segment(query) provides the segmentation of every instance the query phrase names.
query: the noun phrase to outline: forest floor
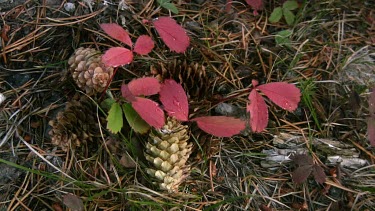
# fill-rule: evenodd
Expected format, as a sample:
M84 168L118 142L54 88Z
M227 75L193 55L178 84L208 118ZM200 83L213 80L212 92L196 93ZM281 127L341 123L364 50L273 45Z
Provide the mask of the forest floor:
M188 0L171 1L178 11L178 15L159 5L162 1L132 0L76 0L0 1L0 210L226 210L375 210L375 151L367 137L367 123L370 115L368 99L375 82L375 2L371 0L348 0L298 1L298 7L288 11L284 10L282 15L295 18L287 23L285 17L271 23L270 18L275 8L283 6L284 1L265 1L257 12L243 0L233 1L218 0L214 1ZM193 124L188 123L193 151L188 162L191 167L190 174L175 193L163 192L152 184L145 171L146 164L142 152L148 136L122 129L122 136L111 134L101 119L107 112L94 108L99 124L100 138L94 142L83 143L82 149L64 151L51 143L49 123L77 93L83 94L75 84L68 69L68 59L78 47L90 47L105 52L109 47L122 45L106 35L100 27L101 23L117 23L129 32L132 39L146 33L155 40L155 49L146 56L136 56L131 64L119 67L107 91L119 98L121 83L151 75L163 68L167 70L166 75L181 83L189 91L190 116L226 115L240 118L248 122L250 118L245 108L249 102L247 90L255 79L261 84L284 82L295 85L301 92L301 99L295 112L285 111L267 99L269 121L266 130L256 133L252 132L249 125L238 135L228 138L220 138L204 133ZM170 16L187 31L191 44L184 53L173 52L162 42L153 26L145 23L163 16ZM92 98L98 106L102 104L104 93ZM301 154L298 160L291 161L292 154ZM325 177L317 173L318 168L323 170Z

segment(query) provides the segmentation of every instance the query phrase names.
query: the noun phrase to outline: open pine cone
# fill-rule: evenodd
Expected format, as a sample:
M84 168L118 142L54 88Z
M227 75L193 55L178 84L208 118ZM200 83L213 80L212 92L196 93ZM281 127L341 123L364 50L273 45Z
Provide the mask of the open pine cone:
M88 141L92 141L94 137L97 137L98 126L95 111L96 111L95 107L90 100L86 96L80 97L76 97L80 99L74 99L66 104L65 110L59 112L54 120L50 120L49 124L52 128L49 132L53 144L58 146L62 148L62 150L67 151L71 147L75 148Z
M194 62L189 63L185 60L182 61L175 59L171 62L166 63L168 64L162 63L158 65L151 66L151 74L156 76L160 80L169 79L173 79L182 84L182 85L190 98L197 98L199 99L206 96L210 87L209 82L209 78L206 73L206 69L204 65Z
M72 74L73 78L77 85L89 95L93 95L104 91L113 75L113 67L106 67L101 61L101 52L96 50L92 48L85 48L81 47L76 50L74 54L69 58L68 63L70 66L69 70Z
M173 192L177 191L180 184L189 174L190 166L186 165L188 159L192 148L192 144L188 142L189 138L187 126L181 125L181 123L172 118L168 118L167 123L162 129L152 131L149 135L149 139L146 147L145 158L151 163L152 167L147 169L146 170L149 175L155 179L155 184L159 185L160 189L165 190L169 192Z

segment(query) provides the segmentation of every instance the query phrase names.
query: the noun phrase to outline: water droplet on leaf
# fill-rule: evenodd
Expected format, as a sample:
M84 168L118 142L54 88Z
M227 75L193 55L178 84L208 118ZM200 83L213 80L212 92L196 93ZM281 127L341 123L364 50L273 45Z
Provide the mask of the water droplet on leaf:
M180 106L180 102L177 100L173 100L173 104L176 106Z

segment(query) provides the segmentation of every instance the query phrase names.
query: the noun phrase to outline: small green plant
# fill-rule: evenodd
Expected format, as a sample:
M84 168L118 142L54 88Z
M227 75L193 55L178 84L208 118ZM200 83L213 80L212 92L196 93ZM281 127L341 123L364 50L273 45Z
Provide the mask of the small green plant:
M165 110L169 116L183 122L196 122L199 128L208 133L220 137L229 137L240 133L245 127L245 122L240 119L224 116L206 116L189 119L189 106L187 96L182 86L172 79L161 82L152 77L146 77L144 78L133 79L130 83L121 85L122 98L117 100L113 99L109 99L103 104L105 108L109 108L107 120L107 128L113 133L119 133L123 125L123 114L125 114L126 119L135 132L141 133L145 133L152 127L159 129L165 125ZM266 128L268 121L268 108L262 95L257 92L261 91L265 95L273 102L285 110L292 112L297 108L301 95L300 91L295 85L282 82L273 82L266 84L259 85L257 80L252 81L253 88L250 88L244 92L250 92L248 98L250 102L247 106L247 111L251 114L250 125L254 132L261 132ZM159 99L163 106L152 100L146 97L159 94Z
M292 11L293 10L297 9L299 6L297 2L298 1L289 0L291 1L285 1L282 6L282 7L275 7L269 18L269 20L271 23L275 23L280 21L283 15L288 25L292 25L295 21L295 16Z
M275 37L276 44L281 46L283 45L289 47L291 47L291 42L290 37L293 33L293 30L292 30L286 29L288 30L283 30L278 32Z
M109 109L107 120L108 121L107 128L113 133L119 133L123 125L123 113L129 124L136 132L145 133L152 127L159 129L163 127L165 123L165 116L162 107L167 111L168 115L182 122L191 121L197 122L199 128L208 133L220 137L229 137L238 133L245 128L245 122L239 119L229 117L215 116L211 116L199 117L189 120L189 112L187 96L182 86L173 80L166 80L161 83L155 78L147 77L133 80L128 84L123 84L121 90L123 98L118 100L112 99L107 102ZM254 132L261 132L266 128L268 121L268 108L262 96L258 92L258 90L264 93L273 102L285 110L292 112L297 108L301 95L300 91L295 85L282 82L272 82L267 84L259 85L258 81L254 80L252 82L253 87L245 92L251 91L248 98L250 102L247 107L247 111L251 113L250 126ZM106 66L115 67L128 64L133 61L133 52L142 55L146 55L150 53L154 47L154 43L151 37L147 35L141 35L137 40L134 47L128 32L118 25L113 23L109 23L99 25L110 37L120 41L131 48L117 47L112 47L106 51L101 60ZM185 30L170 17L160 17L151 21L161 38L170 49L179 53L185 52L190 43L190 39ZM145 97L158 94L163 105L161 108L158 103Z
M309 80L301 81L300 84L300 88L302 91L302 103L306 106L307 106L310 112L313 119L319 130L321 130L320 122L319 121L316 110L314 107L313 100L314 102L314 97L316 94L316 88L317 88L313 80L311 79L307 79Z
M189 108L187 96L182 86L175 81L171 79L160 82L155 78L151 77L146 77L133 80L127 84L123 84L121 87L122 98L116 100L108 98L102 105L107 108L110 107L107 118L107 128L113 133L119 133L123 125L123 113L130 127L135 131L142 134L148 132L151 126L157 129L161 129L165 124L165 110L169 116L181 122L191 121L197 123L199 128L210 134L221 137L229 137L238 133L245 128L245 122L236 118L224 116L209 116L197 117L193 119L189 119ZM145 97L159 94L159 99L163 106L161 107L157 102Z
M172 3L171 4L171 0L157 0L158 4L162 7L170 11L175 14L178 14L179 12L176 6Z

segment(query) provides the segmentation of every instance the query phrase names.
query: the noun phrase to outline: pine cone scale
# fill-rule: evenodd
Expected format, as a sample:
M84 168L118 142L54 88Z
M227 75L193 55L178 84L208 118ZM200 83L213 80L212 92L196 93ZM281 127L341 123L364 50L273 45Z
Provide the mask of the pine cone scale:
M145 158L153 165L145 171L156 180L155 184L158 184L160 189L170 191L168 192L173 192L177 191L180 184L187 176L190 168L186 163L191 152L192 144L187 142L189 139L188 131L186 126L181 125L181 123L169 117L167 123L162 129L151 132L149 136L149 140L146 146Z
M83 47L77 49L73 55L69 58L68 63L70 66L69 70L72 74L74 80L78 87L85 91L89 95L93 95L104 91L113 75L113 67L106 67L101 61L101 52L91 48L81 48Z
M185 90L191 98L198 98L206 97L208 91L210 87L209 83L210 81L209 77L207 77L206 70L205 66L201 64L195 62L189 63L185 60L181 61L176 59L172 62L165 64L161 63L155 67L153 65L151 68L151 74L155 75L159 80L172 79L176 80L177 82L181 83Z
M54 120L49 121L49 125L52 127L49 132L53 144L61 147L63 151L67 151L69 148L74 147L72 148L78 147L83 143L93 140L98 129L98 125L95 119L95 115L93 106L89 98L83 96L78 99L73 99L72 101L68 102L64 110L59 112Z

